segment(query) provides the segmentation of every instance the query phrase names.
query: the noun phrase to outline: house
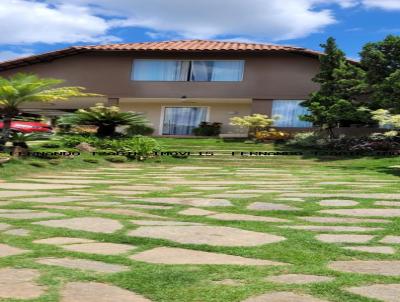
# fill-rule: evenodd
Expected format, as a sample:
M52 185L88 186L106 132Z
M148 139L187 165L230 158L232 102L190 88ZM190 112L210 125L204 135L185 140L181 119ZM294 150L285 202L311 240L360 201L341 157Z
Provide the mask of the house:
M0 63L0 76L9 76L17 72L34 73L40 76L64 79L67 85L82 86L89 92L101 94L105 97L78 98L70 101L47 104L29 104L23 109L28 112L52 116L88 107L100 102L105 104L118 106L124 111L134 111L144 113L153 124L157 135L190 135L193 129L202 121L223 122L222 133L231 133L238 130L229 125L230 118L255 113L281 116L275 126L287 129L301 129L311 127L310 123L299 120L299 116L307 111L298 104L319 87L311 81L319 69L318 52L297 47L262 44L192 40L179 41L153 42L103 45L93 46L77 46L28 57Z

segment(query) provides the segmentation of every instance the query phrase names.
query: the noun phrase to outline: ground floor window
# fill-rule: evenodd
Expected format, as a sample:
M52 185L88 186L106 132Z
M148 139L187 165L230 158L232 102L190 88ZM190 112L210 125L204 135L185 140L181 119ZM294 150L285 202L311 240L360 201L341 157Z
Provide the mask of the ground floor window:
M279 118L274 124L274 126L279 127L288 127L305 128L312 127L312 123L300 120L300 116L308 113L308 110L304 107L299 104L304 100L274 100L272 107L272 116L279 116Z
M208 107L165 107L164 112L162 134L165 135L192 135L193 129L197 127L200 123L207 120Z

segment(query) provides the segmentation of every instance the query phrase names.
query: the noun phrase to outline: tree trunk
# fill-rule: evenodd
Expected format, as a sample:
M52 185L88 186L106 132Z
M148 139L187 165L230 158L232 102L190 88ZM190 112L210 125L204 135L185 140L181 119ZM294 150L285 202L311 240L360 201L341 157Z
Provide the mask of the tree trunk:
M0 138L0 150L4 150L6 144L8 140L10 135L10 131L12 119L12 116L8 115L5 115L3 119L3 127Z
M330 139L335 139L336 137L336 136L333 130L335 128L330 127L328 128L327 129L329 136Z
M116 126L114 125L102 125L104 126L99 126L97 130L97 136L102 137L112 136L114 135L116 130Z

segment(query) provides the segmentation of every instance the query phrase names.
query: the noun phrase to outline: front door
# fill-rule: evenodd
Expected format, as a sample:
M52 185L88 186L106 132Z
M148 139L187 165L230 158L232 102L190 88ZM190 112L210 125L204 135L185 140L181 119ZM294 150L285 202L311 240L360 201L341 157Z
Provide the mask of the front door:
M207 117L207 107L165 107L164 114L163 124L163 128L162 135L192 135L193 129L197 127L201 122L206 121Z

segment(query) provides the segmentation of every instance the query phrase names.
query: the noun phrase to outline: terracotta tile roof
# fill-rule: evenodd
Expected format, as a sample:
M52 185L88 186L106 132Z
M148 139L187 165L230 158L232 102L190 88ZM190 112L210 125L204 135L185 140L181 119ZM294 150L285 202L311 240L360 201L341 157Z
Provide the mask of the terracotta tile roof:
M286 52L295 53L316 57L321 54L320 52L298 47L268 44L248 43L221 41L195 40L183 40L179 41L149 42L99 45L75 46L59 50L8 61L0 62L0 71L10 69L21 66L28 65L51 60L79 53L86 52L120 51L143 52L212 52L233 53L237 52L244 53Z

